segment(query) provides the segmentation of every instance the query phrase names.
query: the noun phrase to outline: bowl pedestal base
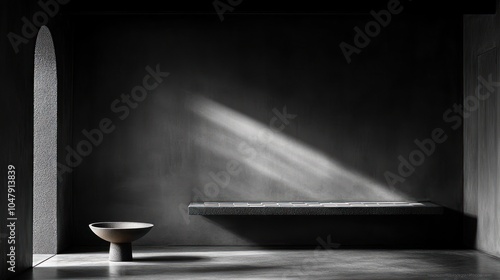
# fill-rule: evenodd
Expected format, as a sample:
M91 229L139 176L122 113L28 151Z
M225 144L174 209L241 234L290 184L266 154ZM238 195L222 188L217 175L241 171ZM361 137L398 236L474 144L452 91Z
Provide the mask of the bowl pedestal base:
M132 253L132 247L131 243L110 243L109 256L109 261L118 262L131 261L133 260Z

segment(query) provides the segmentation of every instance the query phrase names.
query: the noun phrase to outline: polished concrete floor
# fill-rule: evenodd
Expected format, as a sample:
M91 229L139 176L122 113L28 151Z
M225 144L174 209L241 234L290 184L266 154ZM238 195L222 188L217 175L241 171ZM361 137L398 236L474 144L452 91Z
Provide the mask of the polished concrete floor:
M186 279L354 279L500 279L500 260L477 251L461 250L355 250L333 249L327 250L263 249L248 247L168 247L164 248L150 247L136 247L134 253L134 262L110 263L107 259L107 254L104 249L94 250L86 249L87 252L77 252L55 255L17 279Z

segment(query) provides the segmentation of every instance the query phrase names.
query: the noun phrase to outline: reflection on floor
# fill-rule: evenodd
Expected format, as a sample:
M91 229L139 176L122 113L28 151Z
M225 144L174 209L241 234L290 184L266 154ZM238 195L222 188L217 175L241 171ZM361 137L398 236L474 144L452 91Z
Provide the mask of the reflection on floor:
M123 263L111 263L107 261L107 251L97 250L56 255L23 275L18 279L500 279L500 260L476 251L464 250L434 250L356 250L332 249L328 250L274 249L264 249L248 247L135 247L134 252L135 261Z

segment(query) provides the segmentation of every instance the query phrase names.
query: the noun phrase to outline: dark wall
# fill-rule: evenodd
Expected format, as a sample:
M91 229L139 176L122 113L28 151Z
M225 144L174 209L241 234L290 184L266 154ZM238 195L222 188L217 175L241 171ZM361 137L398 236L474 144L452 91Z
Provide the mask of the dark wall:
M58 117L57 153L58 163L64 163L66 153L64 148L72 143L73 109L73 35L72 22L69 16L65 15L61 12L52 22L49 26L52 32L56 54L56 58L58 75ZM65 172L63 168L58 166L57 205L57 252L61 252L71 246L71 237L73 202L72 186L73 180L71 172Z
M347 63L339 47L341 41L353 44L354 26L364 27L370 16L285 15L237 15L220 22L216 15L98 16L85 15L75 18L75 42L73 150L81 150L81 161L72 154L74 182L73 245L103 244L88 229L88 223L109 220L130 220L152 222L156 227L137 244L158 245L315 244L317 236L332 235L332 239L343 244L431 246L454 244L459 233L459 220L453 215L437 218L314 218L220 218L188 217L186 208L190 201L332 201L430 200L454 210L462 208L462 149L461 128L454 130L443 119L443 113L461 100L461 17L449 19L401 15L393 17L393 22ZM387 170L398 175L399 156L408 157L417 147L414 141L429 138L435 128L442 128L447 138L405 181L389 186L384 175ZM142 85L148 67L170 73L158 87L149 91L144 100L127 105L120 95L130 93L135 86ZM296 115L278 132L270 129L270 123L285 106L288 114ZM90 147L83 130L92 131L95 143ZM107 133L95 132L103 120Z
M1 249L0 256L1 268L0 279L8 279L30 267L32 262L32 220L33 140L33 74L34 40L20 47L18 55L14 52L7 38L9 32L20 33L22 23L20 19L31 11L31 5L26 1L3 1L0 5L0 79L2 86L2 108L0 112L1 146L0 166L1 174L0 226L1 230L0 245ZM16 221L7 221L8 215L7 185L8 165L15 166L16 175L15 184L15 215ZM15 245L15 273L8 271L7 256L12 245ZM9 244L8 239L10 232L7 227L11 222L15 222L15 244Z

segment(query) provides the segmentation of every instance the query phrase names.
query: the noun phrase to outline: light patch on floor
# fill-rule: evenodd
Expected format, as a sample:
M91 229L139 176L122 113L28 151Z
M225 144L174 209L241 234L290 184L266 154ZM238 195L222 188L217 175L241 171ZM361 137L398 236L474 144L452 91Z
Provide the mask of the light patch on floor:
M55 255L53 254L33 254L33 266L36 266L47 260L53 256Z

